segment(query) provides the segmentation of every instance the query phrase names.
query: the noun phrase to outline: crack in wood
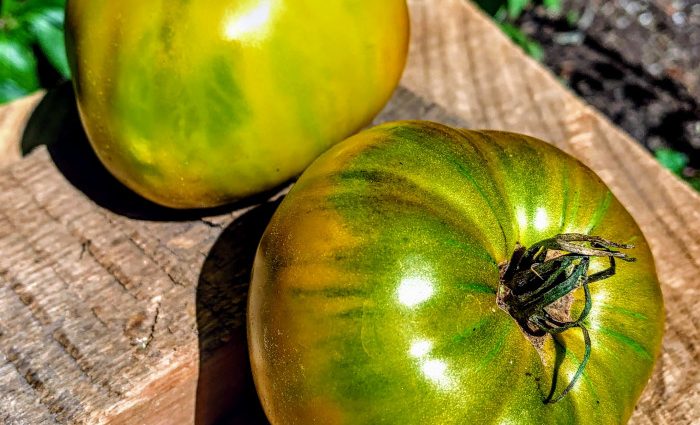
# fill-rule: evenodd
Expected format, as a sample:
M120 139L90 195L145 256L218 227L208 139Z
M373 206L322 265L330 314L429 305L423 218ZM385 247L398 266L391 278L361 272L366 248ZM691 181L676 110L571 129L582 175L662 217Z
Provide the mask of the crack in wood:
M212 228L221 230L222 229L226 226L226 224L218 223L211 219L212 218L205 217L204 218L200 218L200 222Z
M146 250L146 246L139 243L133 235L128 236L130 242L142 252L144 256L148 258L168 277L170 281L173 285L185 288L189 286L184 281L181 277L176 277L169 269L169 264L164 264L153 254L155 253L150 253ZM158 246L163 249L168 250L171 254L175 255L168 247L161 244Z
M157 326L160 314L160 304L159 302L155 309L155 314L152 325L151 324L150 330L144 349L147 349L153 340L154 338L156 327Z
M91 241L87 240L83 240L80 245L81 247L80 253L79 256L79 260L82 260L84 256L84 255L88 249L88 248L91 243Z
M131 290L137 285L119 265L109 259L110 256L101 252L93 243L86 244L86 252L108 273L113 277L115 281L123 290L127 294L131 297L137 300L139 299Z
M156 297L156 303L154 315L151 323L148 329L148 334L144 336L135 337L132 341L132 345L136 346L139 350L147 350L149 347L155 336L156 329L159 319L161 306L160 297ZM131 328L139 327L142 323L142 319L140 317L137 321L131 324ZM129 329L124 331L127 332L132 329Z
M107 328L109 328L110 327L108 322L103 319L100 315L100 313L102 309L98 306L93 306L90 310L92 314L98 321L99 322Z

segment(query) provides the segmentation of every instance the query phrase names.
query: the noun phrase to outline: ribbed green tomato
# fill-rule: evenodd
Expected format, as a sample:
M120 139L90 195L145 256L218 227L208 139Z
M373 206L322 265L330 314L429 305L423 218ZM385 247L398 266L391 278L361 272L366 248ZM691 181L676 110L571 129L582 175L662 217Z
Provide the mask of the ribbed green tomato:
M250 292L248 324L251 359L256 385L266 413L273 424L618 424L627 421L648 379L660 349L664 317L663 303L652 257L642 233L629 214L596 175L578 161L541 140L504 132L458 130L428 122L400 122L380 126L356 135L323 154L305 172L274 214L257 251ZM536 315L527 318L528 332L513 318L520 313L509 301L505 264L522 264L511 259L519 244L527 248L558 235L571 250L549 251L544 262L525 266L516 276L527 276L534 294L553 275L546 266L572 260L560 273L561 279L581 270L588 272L573 280L579 288L545 308L551 320L572 321L583 315L586 287L590 289L591 310L578 325L554 335L532 336ZM578 371L586 352L585 333L590 336L590 357L570 392L554 403ZM617 261L613 276L594 275L610 267L610 255L623 250L637 262ZM627 249L600 242L569 243L572 234L575 240L592 235L636 247ZM573 255L576 250L603 255Z
M226 0L204 2L161 0L68 0L66 25L68 51L80 113L90 141L102 163L123 183L149 199L171 207L204 207L222 204L275 186L298 174L323 151L368 124L388 100L399 79L405 63L408 39L408 14L405 0Z

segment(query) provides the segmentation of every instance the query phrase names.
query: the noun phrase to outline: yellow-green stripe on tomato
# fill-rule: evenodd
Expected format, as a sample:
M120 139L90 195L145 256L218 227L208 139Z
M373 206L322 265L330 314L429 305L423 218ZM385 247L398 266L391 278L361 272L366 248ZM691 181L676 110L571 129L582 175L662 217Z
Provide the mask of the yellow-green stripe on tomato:
M223 0L206 2L161 0L143 1L69 0L67 8L67 45L80 114L91 143L106 168L131 189L149 199L170 207L205 207L223 204L273 187L298 174L323 151L368 124L388 100L399 79L405 63L408 41L408 14L405 0Z
M278 208L261 241L254 264L248 311L249 347L256 385L266 413L273 424L399 424L403 425L526 424L619 424L627 421L649 377L660 350L664 319L663 303L652 256L640 228L602 181L582 163L543 141L513 133L459 130L428 122L398 122L369 129L331 148L308 168Z

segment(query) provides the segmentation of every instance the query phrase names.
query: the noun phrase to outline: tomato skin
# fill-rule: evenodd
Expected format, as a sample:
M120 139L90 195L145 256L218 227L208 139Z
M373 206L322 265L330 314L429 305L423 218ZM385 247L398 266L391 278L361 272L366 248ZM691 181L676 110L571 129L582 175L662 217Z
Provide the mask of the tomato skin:
M201 4L197 2L145 1L69 0L67 8L67 45L79 109L86 132L100 160L117 178L139 194L163 205L180 208L217 206L273 187L298 174L323 151L368 124L387 102L403 71L408 47L408 12L405 0L223 0Z
M463 131L427 122L396 122L377 127L354 136L325 153L308 168L279 207L262 239L255 260L249 298L248 327L251 359L257 390L272 424L617 424L627 422L649 377L660 350L664 318L662 297L648 245L633 219L597 176L580 162L541 140L510 133ZM582 377L570 393L554 405L543 402L556 375L560 393L577 368L585 346L579 329L570 329L556 337L566 349L557 353L558 347L549 336L539 354L511 316L496 305L500 264L509 260L517 241L526 246L561 233L593 234L636 246L628 252L638 261L618 264L616 275L590 285L594 307L585 322L592 339L592 354ZM575 292L571 315L583 309L582 289ZM593 258L591 273L607 267L606 261Z

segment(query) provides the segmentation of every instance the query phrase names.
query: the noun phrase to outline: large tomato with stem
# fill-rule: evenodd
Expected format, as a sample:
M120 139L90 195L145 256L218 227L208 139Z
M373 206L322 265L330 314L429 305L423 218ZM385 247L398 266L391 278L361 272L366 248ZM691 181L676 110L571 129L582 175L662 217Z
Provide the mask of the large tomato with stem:
M459 130L428 122L398 122L370 129L332 148L309 167L279 207L261 241L254 264L248 316L250 352L256 385L266 413L273 424L623 424L630 416L659 354L664 319L663 303L651 253L637 224L591 169L556 148L537 139L505 132Z
M133 0L68 0L66 25L68 51L80 113L90 141L101 161L123 183L149 199L171 207L204 207L222 204L275 186L298 174L323 151L368 124L388 100L399 79L405 63L408 39L408 14L405 0L240 0L197 1Z

